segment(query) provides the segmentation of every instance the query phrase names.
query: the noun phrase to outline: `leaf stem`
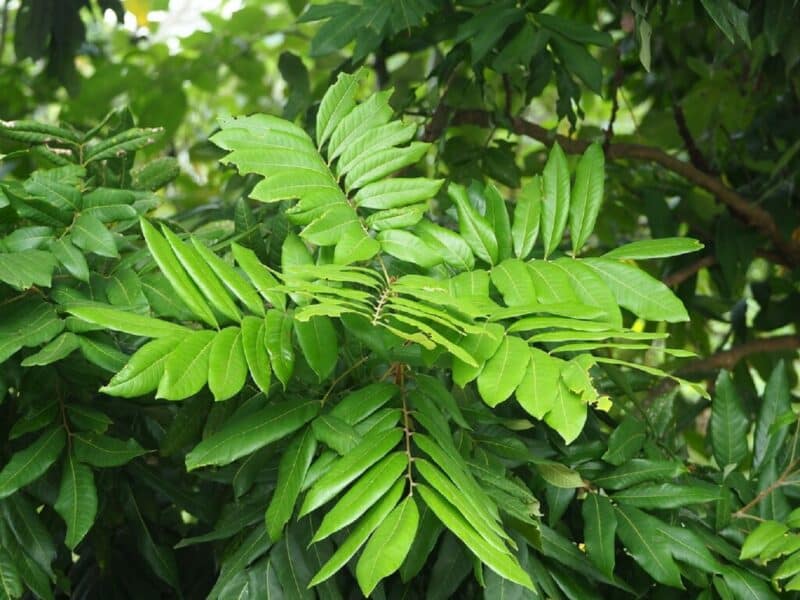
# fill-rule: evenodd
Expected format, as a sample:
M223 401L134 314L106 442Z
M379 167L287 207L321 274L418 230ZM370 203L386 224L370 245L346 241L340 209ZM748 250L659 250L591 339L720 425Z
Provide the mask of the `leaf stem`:
M406 476L409 483L408 497L413 496L413 489L415 485L412 473L412 465L414 458L411 451L411 439L413 432L411 425L411 419L406 400L405 375L405 365L396 362L393 366L395 382L400 388L403 416L403 426L405 438L405 451L407 455L407 471Z

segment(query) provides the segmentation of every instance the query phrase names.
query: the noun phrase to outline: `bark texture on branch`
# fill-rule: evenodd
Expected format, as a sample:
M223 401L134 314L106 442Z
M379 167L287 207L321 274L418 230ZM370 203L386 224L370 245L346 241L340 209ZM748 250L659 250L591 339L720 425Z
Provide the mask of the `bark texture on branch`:
M704 172L690 163L681 160L659 148L640 144L620 143L609 143L605 148L607 158L613 160L638 160L658 164L710 193L752 227L770 240L781 255L792 265L800 265L800 243L784 237L770 213L729 187L718 177ZM565 152L580 154L588 147L589 142L566 137L520 117L513 117L508 126L512 132L529 137L549 146L557 141ZM451 115L453 124L472 124L485 127L492 125L492 114L486 111L474 110L460 110ZM448 120L445 115L446 111L442 102L437 108L424 133L425 141L432 141L441 136Z

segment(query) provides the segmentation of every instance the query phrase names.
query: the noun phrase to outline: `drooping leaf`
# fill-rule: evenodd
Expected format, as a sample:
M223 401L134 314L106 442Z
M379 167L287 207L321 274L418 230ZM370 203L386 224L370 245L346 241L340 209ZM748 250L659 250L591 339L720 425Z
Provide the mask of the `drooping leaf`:
M416 534L419 518L418 509L414 500L413 496L409 496L390 512L372 535L362 553L356 567L356 577L360 587L365 596L369 596L381 580L399 569L409 550Z
M607 497L596 493L589 493L582 505L582 514L584 522L584 537L587 554L592 562L604 573L610 577L613 573L615 562L615 537L617 525L617 521L612 504Z
M36 480L48 470L58 457L65 444L66 438L63 428L55 427L47 431L26 448L13 454L10 459L0 471L0 499L8 497L22 487Z
M560 244L569 213L570 197L570 178L565 154L556 142L551 149L542 176L542 196L540 232L542 237L545 258L553 252Z
M595 143L589 146L577 164L575 184L572 190L569 211L570 230L573 254L577 255L593 231L603 198L605 170L603 150L599 144Z
M241 457L249 454L296 431L315 416L319 409L319 401L298 400L296 401L284 401L267 407L250 414L244 414L230 420L217 432L201 441L186 457L186 466L189 471L208 465L225 465Z
M64 520L67 526L65 544L73 551L89 531L94 523L97 511L97 495L92 470L87 466L78 462L75 456L69 453L65 460L57 499L54 508Z
M711 411L710 431L713 453L719 467L723 469L730 465L737 465L747 456L747 435L749 428L749 422L745 414L732 380L726 371L721 371L717 379L715 388L716 392Z

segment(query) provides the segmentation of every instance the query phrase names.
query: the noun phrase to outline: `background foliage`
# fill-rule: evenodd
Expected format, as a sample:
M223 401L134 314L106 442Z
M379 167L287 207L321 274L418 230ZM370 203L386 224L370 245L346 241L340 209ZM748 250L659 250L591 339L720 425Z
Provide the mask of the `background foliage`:
M428 2L223 2L192 22L179 2L21 0L2 8L0 257L0 597L361 597L631 597L768 598L800 590L800 519L798 515L797 316L800 37L791 34L800 14L794 2Z

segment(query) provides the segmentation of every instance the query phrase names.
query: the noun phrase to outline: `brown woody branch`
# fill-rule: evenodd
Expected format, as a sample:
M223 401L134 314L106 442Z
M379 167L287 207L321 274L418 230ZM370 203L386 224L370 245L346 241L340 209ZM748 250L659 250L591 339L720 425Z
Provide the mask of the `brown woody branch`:
M727 350L716 353L706 358L692 361L682 366L678 371L681 375L710 372L722 369L731 370L742 360L752 355L757 354L796 350L800 348L800 335L784 335L752 340L735 346Z
M713 171L698 147L689 129L681 105L675 105L673 110L674 118L679 134L683 140L692 165L698 169L706 173L713 173Z
M800 242L785 239L770 213L730 188L719 178L704 172L693 165L677 158L656 147L625 143L613 143L606 147L607 159L647 161L658 164L714 195L734 213L770 240L791 265L800 265ZM510 123L510 130L519 135L524 135L549 146L556 142L567 152L580 154L590 145L587 141L574 139L558 134L520 117L514 117ZM485 127L491 125L492 116L488 111L472 110L460 110L453 115L452 122L456 124L471 124ZM444 114L444 103L440 103L423 135L427 142L440 138L448 119Z
M708 267L715 265L717 261L716 257L712 255L706 255L695 262L680 269L663 278L663 283L669 287L676 287L693 276L702 269Z

